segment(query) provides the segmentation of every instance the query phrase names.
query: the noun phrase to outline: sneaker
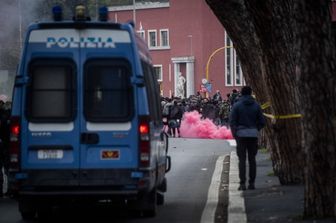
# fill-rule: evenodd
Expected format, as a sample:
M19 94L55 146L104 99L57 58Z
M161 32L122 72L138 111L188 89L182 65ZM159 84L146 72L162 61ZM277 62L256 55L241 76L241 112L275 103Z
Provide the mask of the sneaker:
M246 186L243 184L241 184L238 188L238 190L246 190Z
M255 185L253 184L249 184L248 187L249 190L254 190L255 189Z

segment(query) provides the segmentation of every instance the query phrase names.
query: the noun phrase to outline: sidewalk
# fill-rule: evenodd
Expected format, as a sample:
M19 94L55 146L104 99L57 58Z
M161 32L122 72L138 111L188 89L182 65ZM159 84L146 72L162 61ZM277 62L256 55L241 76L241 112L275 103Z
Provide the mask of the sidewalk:
M336 222L335 220L302 220L304 196L304 189L302 185L281 186L277 177L273 175L272 162L268 153L263 153L259 152L257 156L257 176L255 184L256 188L255 190L238 191L237 189L239 185L238 168L238 158L235 152L231 152L230 161L229 197L228 218L228 223L243 223L247 222L252 223L281 223L285 222L308 223L327 223Z

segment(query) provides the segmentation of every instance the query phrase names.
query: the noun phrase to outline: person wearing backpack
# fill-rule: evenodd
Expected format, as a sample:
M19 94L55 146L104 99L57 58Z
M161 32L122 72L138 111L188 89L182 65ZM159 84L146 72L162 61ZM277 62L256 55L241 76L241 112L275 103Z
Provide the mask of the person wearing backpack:
M221 121L221 125L224 126L228 126L229 124L230 105L230 102L228 100L224 100L220 103L219 108L219 116Z
M168 122L169 116L170 107L172 104L170 100L171 99L167 99L167 102L166 100L162 100L161 104L162 106L162 117L164 128L165 131L168 126Z
M179 128L179 121L181 121L182 115L183 114L182 111L181 107L179 106L176 100L175 101L174 99L173 104L171 107L168 122L168 134L174 137L176 136L176 132L177 130L177 134L180 135Z

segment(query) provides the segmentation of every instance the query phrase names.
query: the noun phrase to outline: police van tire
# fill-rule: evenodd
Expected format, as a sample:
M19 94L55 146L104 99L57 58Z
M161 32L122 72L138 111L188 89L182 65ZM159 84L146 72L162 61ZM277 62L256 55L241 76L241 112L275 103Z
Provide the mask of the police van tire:
M156 216L157 212L157 191L155 187L153 190L148 193L144 194L141 196L136 200L131 200L127 202L129 210L132 216L137 217L152 217Z
M51 214L52 214L51 210L47 209L39 209L37 212L38 219L41 220L49 220L51 218Z
M21 216L23 220L33 220L35 218L36 212L34 211L30 211L26 212L20 212Z
M144 217L155 217L157 213L157 191L155 187L146 197L147 206L142 212Z
M46 220L50 220L52 218L53 210L52 206L49 204L45 202L40 202L37 211L37 215L39 220L42 220L46 222Z
M159 184L157 190L161 192L166 192L167 190L167 181L166 176L161 183L160 186Z
M157 192L157 205L163 205L164 203L164 194L160 192Z
M23 220L33 220L36 215L36 210L35 203L24 198L22 198L18 200L19 211Z

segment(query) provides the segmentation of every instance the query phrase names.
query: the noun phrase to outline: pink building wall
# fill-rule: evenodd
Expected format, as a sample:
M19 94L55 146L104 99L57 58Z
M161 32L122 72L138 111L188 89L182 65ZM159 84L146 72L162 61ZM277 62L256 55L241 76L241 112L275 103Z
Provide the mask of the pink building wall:
M206 77L206 66L210 55L217 49L224 46L225 38L225 30L208 6L204 0L169 0L169 7L144 9L136 9L135 13L136 23L135 29L139 31L140 25L145 32L146 42L148 39L148 30L157 30L158 44L159 42L159 33L160 29L169 29L169 49L160 49L150 50L153 59L153 63L162 65L162 71L163 75L161 87L164 96L170 96L174 91L175 84L174 75L174 67L173 58L185 58L194 57L194 65L193 69L194 75L194 89L193 95L200 89L202 79ZM235 87L225 87L225 63L224 50L221 50L211 59L209 69L209 80L212 85L212 92L210 96L214 94L218 88L223 96L230 92ZM131 6L129 10L121 11L109 11L109 18L113 20L117 19L117 22L125 22L133 19L133 11ZM179 63L179 70L186 78L187 65L183 63Z

